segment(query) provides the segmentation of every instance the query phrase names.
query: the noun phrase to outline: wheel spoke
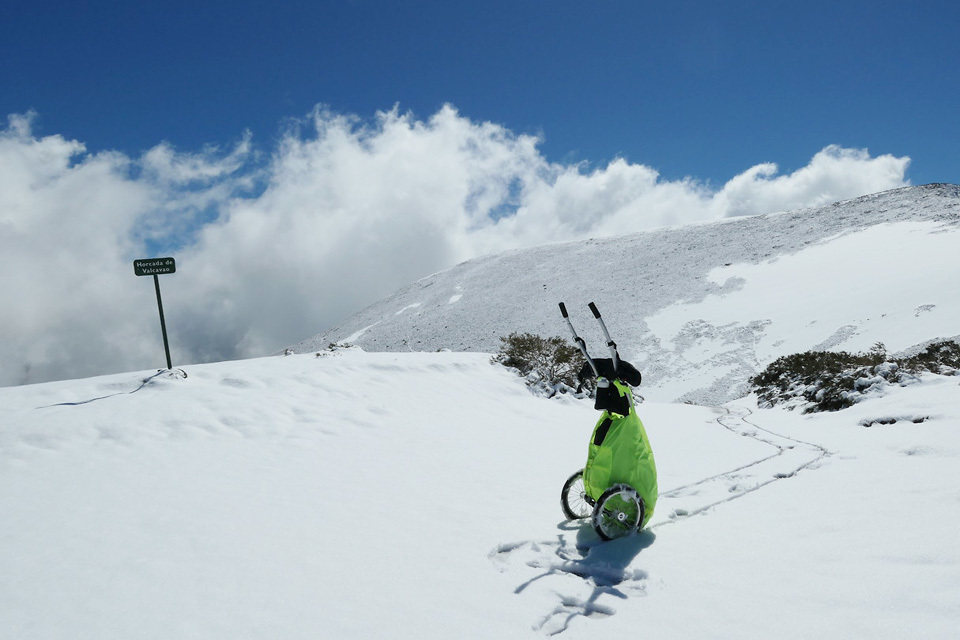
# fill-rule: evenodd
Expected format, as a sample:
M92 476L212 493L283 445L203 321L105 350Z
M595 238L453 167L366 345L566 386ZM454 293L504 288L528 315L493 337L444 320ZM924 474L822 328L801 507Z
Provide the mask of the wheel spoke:
M561 496L561 504L565 517L569 519L579 519L589 517L592 510L589 499L585 492L581 470L575 473L568 479L564 485Z
M643 513L642 502L635 490L628 485L616 485L606 491L599 501L593 515L593 524L596 531L602 538L607 540L629 534L642 525Z

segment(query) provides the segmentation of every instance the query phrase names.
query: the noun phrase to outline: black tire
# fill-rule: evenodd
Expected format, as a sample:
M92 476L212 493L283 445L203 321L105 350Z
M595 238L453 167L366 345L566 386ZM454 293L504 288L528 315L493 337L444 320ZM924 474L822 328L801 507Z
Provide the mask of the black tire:
M606 490L597 501L592 513L591 520L593 527L601 539L608 540L625 536L637 531L642 525L645 514L645 507L642 499L634 488L626 484L616 484Z
M581 469L573 474L566 480L561 493L561 504L564 515L568 520L584 519L590 516L592 512L592 500L586 495L583 480L583 470Z

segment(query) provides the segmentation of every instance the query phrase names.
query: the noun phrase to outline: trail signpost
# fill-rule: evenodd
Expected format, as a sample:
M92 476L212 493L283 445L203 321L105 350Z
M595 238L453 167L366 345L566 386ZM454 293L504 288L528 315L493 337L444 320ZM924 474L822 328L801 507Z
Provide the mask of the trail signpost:
M142 259L134 261L134 271L136 276L153 276L155 286L167 366L168 370L172 369L172 366L165 323L158 276L164 274L171 274L176 272L176 266L174 258L170 257L160 258Z

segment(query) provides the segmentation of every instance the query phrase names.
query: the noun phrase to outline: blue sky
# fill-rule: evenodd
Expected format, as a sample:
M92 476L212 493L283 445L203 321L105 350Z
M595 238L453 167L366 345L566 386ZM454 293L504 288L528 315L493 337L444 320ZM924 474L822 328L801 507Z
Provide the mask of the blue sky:
M132 274L133 259L173 255L178 273L164 278L164 301L173 358L178 364L265 355L321 332L410 282L477 256L550 242L573 241L729 217L812 207L913 184L960 181L958 5L945 2L706 2L574 1L402 2L55 2L36 0L6 4L0 18L0 142L0 256L19 266L0 279L0 321L0 366L0 385L147 368L155 364L158 340L152 289Z
M665 178L690 176L720 184L752 164L771 161L787 171L803 166L820 148L833 144L912 158L908 178L914 183L960 180L960 125L955 110L960 101L960 40L955 31L960 9L952 2L692 2L594 1L376 2L369 0L310 2L35 2L7 3L0 26L0 109L4 114L37 111L35 131L80 140L91 150L114 149L135 155L165 140L179 150L195 150L206 144L229 145L249 129L257 143L269 148L286 118L304 116L317 102L364 119L396 105L425 119L449 102L471 120L495 122L516 133L542 135L541 151L551 160L603 164L617 156L658 169Z

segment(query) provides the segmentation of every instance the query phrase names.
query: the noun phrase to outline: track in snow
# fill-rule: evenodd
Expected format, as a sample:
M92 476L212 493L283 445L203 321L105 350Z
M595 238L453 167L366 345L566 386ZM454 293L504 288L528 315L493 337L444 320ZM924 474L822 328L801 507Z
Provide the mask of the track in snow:
M744 407L735 407L736 412L727 406L717 408L725 413L716 420L722 426L732 432L767 444L774 450L771 455L757 460L747 465L660 493L658 498L655 515L646 528L652 530L680 519L701 514L714 507L739 498L772 483L792 477L802 470L816 466L829 452L821 446L780 435L764 428L749 420L753 412Z
M739 435L763 442L771 447L771 454L748 464L660 493L654 517L644 530L636 535L607 542L601 542L586 520L560 523L556 539L538 542L528 541L500 545L490 553L490 559L501 572L525 571L530 568L541 571L516 587L515 593L519 594L534 586L549 589L557 596L557 605L532 626L546 635L556 635L566 631L578 618L595 618L613 616L617 611L606 601L645 595L648 572L631 566L639 553L655 541L657 528L708 512L713 508L745 496L766 486L793 476L806 469L814 468L831 453L821 446L775 433L751 421L752 412L747 407L717 407L722 414L715 419L720 426ZM574 576L580 579L572 582L563 576Z

